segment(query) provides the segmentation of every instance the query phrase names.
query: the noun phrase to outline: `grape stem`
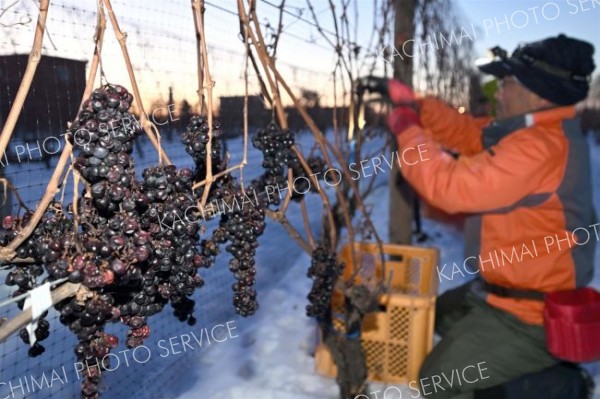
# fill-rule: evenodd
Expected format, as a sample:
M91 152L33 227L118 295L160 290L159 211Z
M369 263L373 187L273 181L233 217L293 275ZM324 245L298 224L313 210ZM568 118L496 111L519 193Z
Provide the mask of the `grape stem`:
M315 242L314 237L309 221L308 213L305 200L303 197L300 203L302 216L304 225L311 248L315 248Z
M230 167L227 169L214 175L213 176L213 181L217 179L218 178L230 173L235 170L243 168L248 163L246 162L241 162L240 164ZM209 179L205 177L205 179L195 184L191 187L195 190L203 186L208 184Z
M311 255L312 249L309 243L304 240L300 234L297 229L294 228L284 214L277 212L266 210L266 215L275 221L281 224L284 228L290 237L295 240L300 247L306 252Z
M19 194L17 189L5 178L0 178L0 183L3 187L3 200L1 204L3 206L6 202L9 188L12 191L16 198L19 203L20 206L26 210L30 210L22 200Z

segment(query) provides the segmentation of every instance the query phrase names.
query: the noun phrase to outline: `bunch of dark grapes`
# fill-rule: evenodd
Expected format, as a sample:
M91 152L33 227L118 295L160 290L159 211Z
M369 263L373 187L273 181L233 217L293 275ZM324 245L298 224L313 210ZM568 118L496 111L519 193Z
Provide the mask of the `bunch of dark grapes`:
M305 171L299 159L292 149L294 145L294 135L288 130L282 130L272 121L265 129L259 130L252 140L254 147L260 150L263 155L262 165L265 170L263 174L252 182L252 187L255 191L269 193L268 198L269 202L279 206L281 201L280 192L291 191L291 200L300 201L306 192L317 192L317 183L313 182L309 175L314 174L317 180L323 180L327 166L322 157L312 156L305 160L312 171L310 174ZM291 167L293 178L293 186L288 188L287 171ZM274 196L270 193L279 193Z
M131 155L134 140L140 132L140 126L134 116L128 112L133 97L126 89L118 85L106 85L93 91L90 99L85 101L76 119L70 127L69 131L72 135L75 148L80 151L74 166L92 186L93 205L104 214L110 215L119 210L119 206L125 196L126 190L132 186L135 176L135 168Z
M217 182L213 183L211 192L208 197L208 207L202 215L204 220L210 220L216 215L221 214L219 226L213 231L211 238L200 241L201 267L211 267L220 251L220 246L227 244L226 251L233 255L229 266L237 281L233 286L234 294L233 302L237 313L246 316L254 314L258 307L256 300L257 294L254 288L256 272L254 256L258 245L257 238L264 232L267 203L263 201L255 203L244 194L231 175L227 174L221 177ZM181 137L188 153L193 156L196 166L194 177L195 183L206 178L206 163L208 136L208 122L205 116L192 118L186 131ZM226 160L221 155L223 146L218 123L215 123L213 130L212 155L213 175L227 169ZM190 302L186 301L182 305L184 311L176 309L176 315L182 319L185 314L185 307L190 307ZM214 203L221 204L223 208L211 213L209 209ZM289 135L287 146L293 145L293 138ZM287 164L288 158L283 158L276 161ZM251 186L247 190L255 190L257 186ZM195 194L199 197L202 193L202 189Z
M159 312L170 302L180 320L195 323L192 315L194 303L188 296L205 283L197 272L199 267L208 265L202 258L202 249L198 244L198 225L193 221L195 200L192 189L193 173L190 169L177 170L174 166L158 166L143 170L143 181L135 181L134 161L131 155L133 142L139 132L137 122L128 111L132 98L122 86L106 85L92 93L91 99L85 102L70 130L78 155L74 166L87 182L87 195L80 195L77 205L77 232L75 228L72 204L65 211L60 203L51 203L30 237L17 248L17 258L31 258L35 265L14 265L7 278L7 284L19 286L13 295L19 295L34 288L45 267L50 281L66 277L73 283L81 283L83 295L67 299L56 305L62 323L77 335L79 342L75 351L79 361L87 365L81 394L88 399L98 397L97 386L100 377L97 365L116 344L116 338L103 332L106 322L121 322L129 327L126 343L129 348L141 345L150 332L146 318ZM3 220L2 245L8 244L29 221L33 213L27 212L21 217L7 217ZM48 335L47 321L40 318L35 334L40 341ZM42 353L44 348L37 342L30 350L31 355ZM29 342L29 336L21 332L24 341Z
M245 194L229 173L212 185L209 201L220 200L228 205L228 211L221 214L220 222L210 238L199 241L199 218L201 211L195 207L203 189L193 191L193 184L206 178L208 123L206 117L193 117L181 138L196 165L195 171L161 165L144 169L141 181L136 180L132 146L141 128L129 110L133 98L121 85L106 85L93 92L90 99L86 101L69 129L70 137L78 154L73 166L85 179L86 187L76 203L63 208L59 202L52 202L31 234L16 250L16 257L32 262L13 264L5 282L8 286L17 286L14 296L27 292L39 284L38 278L44 278L43 282L67 278L72 283L82 284L78 294L55 305L60 314L60 321L76 335L79 341L75 351L78 361L86 363L82 388L83 398L97 398L101 371L109 367L106 356L118 343L117 338L103 331L107 323L121 322L129 327L125 344L130 348L141 345L151 332L146 320L170 303L177 318L194 325L194 302L190 297L204 282L197 269L212 266L223 244L232 256L229 267L237 281L233 286L235 311L247 317L257 310L255 283L255 257L257 242L265 227L266 202L252 203L246 195L257 186L249 187ZM274 124L268 129L276 135L262 134L259 142L265 154L267 175L279 182L286 170L295 163L290 149L294 141L290 133L279 131ZM28 211L21 217L9 216L3 219L0 234L0 245L5 246L27 225L34 213ZM218 122L214 124L211 154L214 175L227 168ZM50 326L44 316L38 319L35 333L37 341L47 338ZM41 354L45 349L37 342L29 350L31 357ZM30 342L30 336L23 330L19 333L25 344ZM23 308L23 299L17 304Z
M220 252L220 246L229 243L226 247L226 251L233 255L229 267L237 281L233 285L234 294L233 303L237 313L246 316L254 314L258 307L256 291L254 287L256 273L254 256L258 245L257 238L264 232L266 208L266 202L253 203L242 193L240 185L236 185L231 175L227 174L214 183L208 197L209 203L221 203L224 209L211 214L208 210L202 217L208 220L222 212L219 225L214 231L210 238L200 242L202 267L208 267L213 264L216 257ZM194 182L203 181L206 177L206 162L209 125L206 116L193 117L186 131L182 136L182 141L186 146L186 150L193 158L196 165L194 176ZM213 175L227 169L226 160L221 155L223 146L220 135L218 122L213 128L212 155ZM183 302L183 310L176 309L176 314L181 320L185 313L185 306L190 307L189 302ZM276 162L288 163L288 159L280 159ZM202 189L197 192L198 196L202 195ZM292 139L289 145L294 144Z
M120 313L112 296L106 293L102 294L94 293L92 297L83 302L71 297L56 306L60 313L60 323L67 325L77 336L79 342L74 351L78 360L86 365L84 372L86 379L83 385L84 396L92 396L96 393L91 391L90 383L96 384L98 380L96 362L103 359L109 352L110 348L117 347L117 338L104 333L103 329L105 324L110 321L119 321Z
M98 385L100 381L102 370L110 369L110 358L106 357L112 349L116 348L118 344L118 340L116 336L105 333L97 328L94 332L87 334L88 339L81 339L75 349L77 360L85 366L82 371L83 379L81 387L82 397L87 399L92 398L99 398ZM94 330L93 328L87 328L87 330Z
M203 115L192 117L185 131L181 135L181 141L185 146L187 153L191 155L195 164L195 170L193 174L193 183L205 181L207 173L206 167L207 153L207 145L209 141L209 129L208 118ZM223 228L219 227L213 231L213 236L200 242L200 256L198 260L201 267L207 268L213 265L217 256L220 252L219 246L227 241L227 235ZM210 204L223 198L223 193L227 193L228 188L233 180L232 174L226 174L211 185L211 192L208 197L208 203L204 210L196 210L205 222L212 219L220 213ZM227 168L227 160L223 154L225 146L220 129L219 121L214 121L213 125L211 146L212 160L212 173L216 174L223 171ZM197 198L202 198L204 186L194 192Z
M68 232L72 230L72 221L68 219L65 211L60 202L52 201L29 237L16 250L16 258L25 259L31 258L37 263L48 262L55 259L47 259L60 256L55 253L51 253L50 243L54 240L63 239ZM2 225L4 232L2 245L7 245L21 230L27 226L33 216L33 212L27 211L21 217L7 216L3 219Z
M209 141L209 126L207 116L193 116L190 120L185 132L181 133L181 140L185 147L187 153L192 156L196 167L193 180L197 182L204 180L207 173L206 166L208 145ZM212 173L215 174L225 169L225 164L226 160L223 156L224 145L221 136L220 126L218 122L214 122L212 131L211 152L211 159Z
M243 194L241 187L231 182L220 187L215 193L215 197L225 205L225 210L221 216L219 227L213 233L212 239L204 242L206 248L213 248L210 252L215 253L215 246L227 242L226 251L233 256L229 263L229 268L237 281L231 286L234 292L233 303L237 313L243 316L249 316L255 313L258 308L257 295L255 288L256 265L255 261L256 249L258 245L258 237L263 234L265 226L266 202L262 201L252 202L247 191Z
M43 312L45 313L37 320L36 327L34 330L34 334L36 339L35 343L31 345L28 351L28 355L31 357L35 357L40 355L45 352L45 348L39 343L49 337L49 329L50 325L48 321L46 320L47 312ZM30 344L30 339L29 334L25 327L19 330L19 335L23 342L28 345Z
M311 156L306 159L306 162L312 172L310 174L306 172L301 163L297 160L289 166L292 168L294 185L293 187L291 200L299 201L304 197L305 193L311 192L315 193L318 192L317 184L320 184L320 181L324 180L324 175L327 170L327 165L323 158L316 156ZM313 175L317 182L313 182L310 176Z
M30 264L19 264L13 267L7 275L5 282L7 286L15 286L19 288L13 292L12 297L19 296L31 290L37 286L37 279L44 274L44 268L40 265L45 262L49 276L59 275L58 278L67 276L66 263L61 261L56 242L68 241L68 233L72 227L71 220L67 219L60 203L56 202L51 202L34 230L27 240L17 248L16 257L23 259L30 259L36 263ZM49 337L49 322L45 319L47 312L38 319L34 333L37 341L30 347L28 352L31 357L39 356L46 349L39 343ZM21 217L6 216L3 220L2 226L5 231L5 239L14 238L20 230L28 224L34 213L27 212ZM19 334L25 344L30 344L30 338L24 327ZM23 310L25 299L17 302L19 308ZM7 240L3 245L9 244Z
M307 276L313 280L313 285L308 296L309 303L306 308L307 316L321 319L325 318L331 307L331 301L333 289L336 282L339 277L343 272L345 264L337 260L336 253L326 246L321 244L316 247L312 254L311 265L308 271Z
M267 187L280 188L283 190L287 183L286 171L288 167L297 162L295 155L292 151L294 143L294 135L288 130L281 130L275 123L271 122L267 127L258 131L252 140L253 146L261 151L263 155L262 167L266 170L260 178L252 182L253 188L258 192L264 192ZM281 200L277 194L270 199L274 205L278 205Z
M141 296L140 302L145 302L148 296L156 298L156 302L160 302L160 298L170 300L178 318L183 321L192 319L193 303L188 297L205 283L196 270L202 266L207 266L203 260L200 248L196 245L198 238L197 209L191 187L192 183L192 171L188 169L177 170L174 166L159 166L146 169L143 173L144 180L141 189L141 195L148 199L146 208L141 217L142 228L148 229L154 247L148 259L148 264L152 273L152 280L147 282L148 287Z
M287 166L293 160L292 149L294 142L294 135L288 130L282 130L272 121L267 127L258 131L252 140L254 146L263 153L263 160L262 165L264 169L271 170Z

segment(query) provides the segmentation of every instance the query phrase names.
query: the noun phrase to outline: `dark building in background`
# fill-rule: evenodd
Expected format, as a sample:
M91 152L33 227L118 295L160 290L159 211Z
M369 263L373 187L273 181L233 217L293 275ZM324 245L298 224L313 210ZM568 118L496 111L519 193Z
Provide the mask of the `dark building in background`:
M218 118L221 124L221 129L225 137L234 137L243 134L243 124L244 96L220 96L219 116ZM261 95L252 95L248 97L248 114L249 128L252 130L266 126L270 121L272 116L271 111L265 108Z
M44 161L49 169L51 156L60 156L60 143L63 139L60 135L65 132L68 122L75 118L85 87L86 76L85 72L86 62L54 57L42 56L30 88L16 124L5 154L0 154L0 177L3 177L5 166L14 163ZM3 128L19 88L29 60L29 55L0 55L0 130ZM0 194L3 203L0 209L0 217L12 213L12 196L8 195L6 199ZM57 140L43 141L51 136L57 137Z
M225 137L234 137L243 134L243 120L244 96L225 96L220 98L219 114L218 118L221 123L222 131ZM273 120L277 120L276 115L269 109L265 108L261 95L248 96L248 113L249 133L252 135L255 131L268 125ZM332 126L332 117L334 111L332 107L322 107L318 105L305 107L307 112L321 130L324 131ZM296 131L303 131L308 129L304 120L296 108L292 106L287 106L285 110L288 122L289 128ZM347 122L348 109L343 107L338 107L337 111L340 125L344 126ZM368 115L373 114L372 110L368 109Z
M47 56L43 56L40 61L13 134L12 140L31 141L42 140L50 135L59 137L65 131L68 121L72 121L75 117L85 88L86 79L85 72L86 62ZM0 126L3 126L9 113L28 63L29 55L8 55L0 57Z

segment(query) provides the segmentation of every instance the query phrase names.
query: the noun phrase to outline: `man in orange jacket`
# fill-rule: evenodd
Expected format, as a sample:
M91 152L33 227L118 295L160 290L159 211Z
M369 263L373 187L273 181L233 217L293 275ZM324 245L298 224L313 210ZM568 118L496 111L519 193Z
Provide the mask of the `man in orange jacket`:
M586 42L561 35L518 47L509 58L501 48L492 49L497 59L479 66L482 72L491 74L500 79L496 120L483 121L459 113L434 98L416 99L407 87L396 81L388 82L389 97L396 106L387 119L400 148L427 148L427 158L407 159L400 171L423 199L449 213L463 212L468 214L465 226L465 268L477 277L472 283L446 293L438 299L436 330L442 337L422 366L419 384L422 396L434 398L585 398L589 391L578 368L562 363L547 351L543 325L544 293L567 290L587 285L593 277L593 261L598 225L592 199L589 150L575 115L574 104L587 96L591 74L595 68L592 58L593 46ZM451 155L446 150L459 154L458 158Z

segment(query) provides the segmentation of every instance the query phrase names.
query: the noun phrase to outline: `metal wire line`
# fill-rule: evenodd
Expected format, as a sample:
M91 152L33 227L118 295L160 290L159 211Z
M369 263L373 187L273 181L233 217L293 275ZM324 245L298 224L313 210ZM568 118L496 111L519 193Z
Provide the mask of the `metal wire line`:
M293 16L299 20L319 29L324 32L334 36L335 37L337 36L335 32L329 30L321 27L315 23L303 18L299 15L289 11L284 7L283 8L283 12L289 15ZM262 0L260 1L275 8L280 9L280 6L277 5L272 3L267 0ZM303 10L303 8L295 7L299 10Z
M327 46L317 43L314 39L310 40L307 39L289 32L282 32L293 38L300 40L304 42L324 49L330 51L331 47ZM237 17L238 15L237 13L225 8L209 2L205 0L205 4L213 7L223 11L227 13ZM262 23L260 24L266 28L270 28L267 24ZM305 20L305 22L309 23L313 26L318 27L318 25L309 22Z

